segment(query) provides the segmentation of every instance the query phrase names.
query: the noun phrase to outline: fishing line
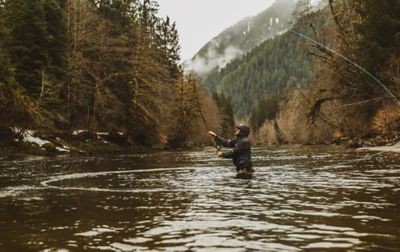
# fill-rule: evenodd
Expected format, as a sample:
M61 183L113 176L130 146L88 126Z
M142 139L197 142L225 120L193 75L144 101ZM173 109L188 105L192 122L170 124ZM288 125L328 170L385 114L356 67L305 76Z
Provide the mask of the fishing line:
M398 147L396 143L395 145L388 147L388 149L374 154L368 155L367 156L363 158L357 159L351 161L340 163L338 164L341 165L345 165L350 164L356 162L362 161L366 161L372 158L393 150Z
M204 116L203 111L202 111L200 102L197 96L198 95L195 95L195 99L197 104L197 106L199 110L200 115L204 125L206 128L207 132L209 132L210 131L208 125ZM215 137L210 136L210 137L212 140L214 147L218 150L222 149L221 148L216 142L214 138ZM195 90L197 94L197 90L195 85Z
M315 40L307 36L292 29L289 31L300 37L309 41L325 49L338 56L347 62L348 62L355 66L360 70L366 74L379 84L379 85L385 89L385 90L398 104L400 107L400 101L387 86L383 84L380 80L371 73L361 66L352 60L340 53Z
M302 33L296 31L292 29L288 30L298 36L319 46L323 48L336 55L345 61L353 65L366 74L379 84L380 86L384 88L384 89L398 104L400 107L400 101L387 86L383 84L380 80L371 73L361 66L349 58L338 52L319 42L314 39L313 39ZM377 156L390 151L397 147L396 144L394 145L389 147L389 149L372 155L367 155L365 158L353 160L348 162L345 162L339 165L349 164L351 163L368 160L369 159L375 156Z
M52 185L52 183L61 181L66 180L86 178L101 176L120 174L143 173L153 172L172 171L177 171L184 170L184 171L197 169L193 167L181 167L179 168L168 168L146 169L139 169L133 170L115 171L95 172L81 173L69 174L56 176L50 179L41 182L41 185L48 188L64 190L77 190L86 191L109 192L129 192L133 193L140 192L153 192L164 191L166 192L173 191L175 190L153 189L109 189L90 187L92 188L76 187L64 187Z
M177 168L165 168L145 169L141 169L118 171L90 172L84 173L78 173L61 175L55 176L45 181L42 181L41 184L44 188L34 188L37 189L44 189L48 188L60 190L65 191L84 191L112 193L149 193L162 192L166 193L177 192L193 192L204 193L213 191L213 189L205 188L196 188L174 189L150 188L149 189L143 188L134 188L124 189L112 188L84 187L71 187L52 185L52 183L59 182L65 180L88 178L101 176L114 175L124 174L139 173L160 172L167 171L182 171L195 170L200 167L179 167Z

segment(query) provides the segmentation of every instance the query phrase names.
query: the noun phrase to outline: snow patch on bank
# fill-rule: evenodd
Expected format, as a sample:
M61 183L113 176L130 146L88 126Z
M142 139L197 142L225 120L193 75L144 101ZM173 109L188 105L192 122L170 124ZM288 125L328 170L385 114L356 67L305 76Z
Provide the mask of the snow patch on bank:
M41 147L45 144L50 144L50 142L46 140L34 136L35 134L35 132L31 130L27 130L21 134L22 138L22 141L25 142L30 143L34 143L40 146Z
M91 131L87 130L76 130L72 132L72 135L76 136L83 133L88 133ZM94 135L95 133L97 137L102 137L107 136L111 133L109 132L95 132ZM118 135L122 136L125 134L122 132L117 132Z
M54 144L49 141L36 136L36 132L32 130L28 130L22 131L21 129L17 128L12 128L12 130L14 133L21 132L22 142L36 144L40 147L43 148L44 145L47 144ZM70 148L68 146L62 145L62 147L57 146L55 149L60 152L70 152ZM57 138L57 140L61 140L59 139Z
M89 132L86 130L76 130L72 132L72 135L76 136L82 133Z

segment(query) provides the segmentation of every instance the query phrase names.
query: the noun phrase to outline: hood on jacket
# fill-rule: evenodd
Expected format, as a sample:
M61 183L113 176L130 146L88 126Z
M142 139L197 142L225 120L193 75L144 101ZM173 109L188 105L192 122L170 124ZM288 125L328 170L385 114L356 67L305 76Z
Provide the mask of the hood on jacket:
M250 133L250 127L247 126L247 125L241 124L239 124L234 127L240 129L240 131L238 135L238 137L247 137Z

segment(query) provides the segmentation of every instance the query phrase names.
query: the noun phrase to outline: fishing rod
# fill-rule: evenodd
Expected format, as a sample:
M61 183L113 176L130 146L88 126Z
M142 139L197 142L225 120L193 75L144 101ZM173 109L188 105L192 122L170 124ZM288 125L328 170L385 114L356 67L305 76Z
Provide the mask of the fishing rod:
M378 78L361 66L349 58L327 46L313 39L302 33L296 31L292 29L288 30L298 36L315 44L342 58L343 60L353 65L366 74L370 77L382 87L384 88L384 89L398 104L400 107L400 101L388 87L381 82Z
M208 133L210 130L204 116L203 111L202 111L200 102L197 95L195 95L195 99L197 104L202 121ZM219 151L221 150L221 146L219 146L216 142L214 137L209 135L212 140L214 147ZM195 85L195 91L197 94L196 83Z
M199 111L203 122L207 130L207 132L211 131L209 129L203 113L202 112L201 107L199 107ZM216 142L214 137L212 136L209 137L213 140L212 141L214 146L217 150L218 151L222 150L221 149L221 145L220 147Z
M332 53L336 55L345 61L353 65L371 78L381 86L397 103L400 107L400 102L399 100L389 88L381 82L378 78L363 67L358 64L349 58L329 47L313 39L302 33L296 31L292 29L288 30L294 34L323 48ZM368 155L364 158L358 159L340 164L340 165L352 163L370 159L371 158L379 155L394 149L397 145L398 144L394 144L396 145L390 146L388 150L377 153L373 155Z

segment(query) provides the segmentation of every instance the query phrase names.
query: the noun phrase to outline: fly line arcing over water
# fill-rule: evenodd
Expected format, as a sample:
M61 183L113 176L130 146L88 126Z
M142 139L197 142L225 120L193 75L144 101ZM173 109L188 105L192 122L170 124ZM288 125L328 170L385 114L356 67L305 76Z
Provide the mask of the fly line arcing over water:
M317 41L302 33L296 31L292 29L288 30L298 36L308 41L321 47L337 56L347 62L354 66L361 71L366 74L381 86L388 94L390 96L396 101L399 106L400 106L400 101L391 90L378 79L378 78L363 67L358 64L349 58L340 53L333 49ZM339 164L340 165L348 164L360 161L367 160L373 157L392 150L394 149L396 144L392 146L387 150L382 151L373 155L368 155L363 158Z
M366 74L379 84L398 104L400 107L400 101L389 88L385 85L376 77L371 73L361 66L352 60L340 53L315 40L307 36L292 29L289 31L304 39L305 39L325 49L341 58L347 62L353 65Z
M111 189L107 188L87 187L64 187L57 185L53 185L53 183L62 181L67 180L87 178L102 176L115 175L127 174L136 173L141 173L160 172L169 171L194 170L194 167L178 167L176 168L167 168L145 169L115 171L92 172L82 173L78 173L61 175L55 176L46 180L41 182L41 185L46 188L49 188L63 190L88 191L103 192L110 192L119 193L117 192L126 193L132 193L155 192L159 192L180 191L178 190L151 189Z

